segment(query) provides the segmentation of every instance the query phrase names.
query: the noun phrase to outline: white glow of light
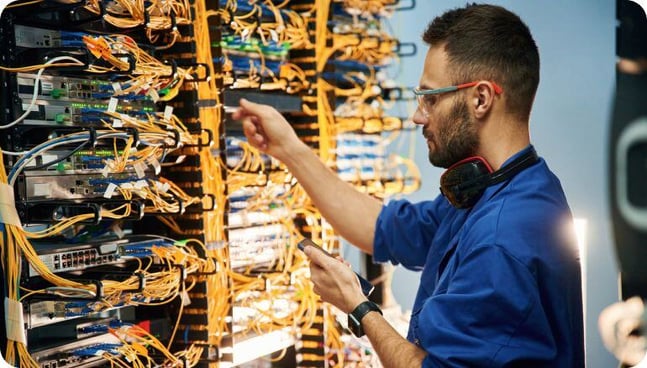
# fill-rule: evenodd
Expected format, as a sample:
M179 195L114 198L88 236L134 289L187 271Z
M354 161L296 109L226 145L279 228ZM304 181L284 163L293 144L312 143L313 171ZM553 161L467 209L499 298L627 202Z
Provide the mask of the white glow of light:
M587 235L588 221L584 218L574 218L574 227L576 239L580 257L582 284L582 293L583 315L584 321L586 321L586 308L587 292L586 294L587 286ZM586 322L584 326L586 333Z
M6 362L3 357L1 353L0 354L0 368L14 368L14 367Z

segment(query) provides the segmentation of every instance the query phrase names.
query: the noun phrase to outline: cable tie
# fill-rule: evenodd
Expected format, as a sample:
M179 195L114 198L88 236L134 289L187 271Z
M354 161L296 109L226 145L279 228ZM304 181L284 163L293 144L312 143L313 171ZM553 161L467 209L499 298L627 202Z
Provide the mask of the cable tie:
M0 183L0 222L16 226L21 227L20 219L15 206L15 200L13 187L9 185L4 183Z
M27 345L25 330L24 326L25 326L22 304L18 301L5 297L5 301L4 305L5 311L5 315L6 335L8 340L12 340Z

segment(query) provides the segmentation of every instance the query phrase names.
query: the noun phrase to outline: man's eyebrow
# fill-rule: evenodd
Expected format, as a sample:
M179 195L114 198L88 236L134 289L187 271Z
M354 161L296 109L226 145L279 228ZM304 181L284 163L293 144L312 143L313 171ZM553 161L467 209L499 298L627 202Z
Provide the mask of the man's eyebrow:
M428 85L424 83L420 84L418 87L421 89L434 89L432 88Z

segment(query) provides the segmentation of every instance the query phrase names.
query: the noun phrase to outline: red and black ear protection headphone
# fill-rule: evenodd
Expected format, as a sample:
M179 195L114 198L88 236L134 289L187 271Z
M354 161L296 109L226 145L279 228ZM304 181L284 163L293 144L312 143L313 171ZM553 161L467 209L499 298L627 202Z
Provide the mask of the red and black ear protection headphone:
M481 157L470 157L456 163L447 169L440 179L440 191L454 207L461 209L472 207L478 200L488 186L496 184L511 178L521 171L537 162L539 159L535 150L531 147L528 151L516 158L508 164L496 171L493 171L489 164Z

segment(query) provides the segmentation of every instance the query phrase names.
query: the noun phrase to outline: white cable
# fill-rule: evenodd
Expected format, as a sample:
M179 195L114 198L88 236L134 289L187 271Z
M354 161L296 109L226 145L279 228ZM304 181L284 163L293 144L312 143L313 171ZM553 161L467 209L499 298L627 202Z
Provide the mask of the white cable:
M10 156L22 156L27 153L29 152L27 151L18 152L6 151L2 151L2 154Z
M28 116L35 104L36 100L38 96L38 89L41 75L46 68L44 67L38 71L36 78L34 82L34 89L31 101L28 107L22 115L12 122L6 125L0 125L0 129L6 129L12 127L17 124L24 120L26 116ZM60 56L52 59L46 62L45 65L49 65L56 62L64 60L76 62L80 65L85 65L77 59L67 56Z

